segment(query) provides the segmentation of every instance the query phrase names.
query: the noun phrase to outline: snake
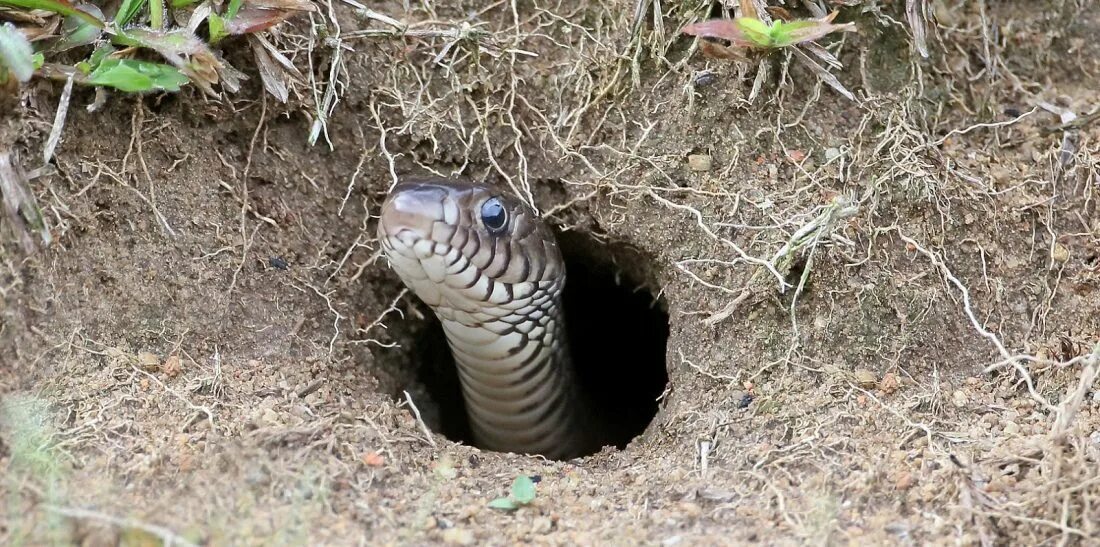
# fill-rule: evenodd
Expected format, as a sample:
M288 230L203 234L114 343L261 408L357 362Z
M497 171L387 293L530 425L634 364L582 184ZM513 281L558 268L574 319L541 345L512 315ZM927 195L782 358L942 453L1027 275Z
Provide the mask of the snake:
M382 203L377 230L379 243L390 265L407 287L437 315L455 362L473 442L480 449L542 456L562 461L598 450L598 420L586 395L578 384L565 327L562 299L567 274L561 250L550 227L522 200L485 183L462 179L426 178L397 182Z

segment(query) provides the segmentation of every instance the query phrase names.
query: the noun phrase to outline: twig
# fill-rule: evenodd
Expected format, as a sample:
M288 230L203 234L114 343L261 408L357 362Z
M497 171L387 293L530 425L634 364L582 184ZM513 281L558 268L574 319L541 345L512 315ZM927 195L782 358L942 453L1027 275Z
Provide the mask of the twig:
M188 407L197 414L203 414L208 422L212 431L215 430L212 411L204 405L197 405L193 403L186 397L178 393L170 388L160 380L157 376L145 371L131 363L132 370L147 377L151 381L156 384L162 389L172 395L177 399ZM193 419L183 428L185 429L194 423Z
M35 202L33 195L27 188L27 179L20 168L13 160L8 150L0 150L0 200L26 253L32 252L36 246L27 229L29 223L34 230L40 230L44 240L48 245L50 240L49 232L45 225L45 220Z
M371 331L374 327L379 326L386 328L382 321L388 314L395 311L404 319L404 314L397 307L398 302L407 294L408 290L407 288L401 291L393 300L389 306L374 320L369 324L355 332L365 335ZM348 343L355 344L366 344L373 343L384 348L388 348L396 346L395 341L387 344L371 338L366 338L362 339L352 340Z
M926 37L926 30L924 18L924 0L906 0L906 15L911 30L913 34L914 42L919 53L924 58L928 58L929 54Z
M298 399L302 399L317 391L325 382L325 378L318 378L311 382L300 390L296 392L296 396Z
M414 403L408 391L407 390L403 392L407 402L412 411L419 426L426 438L426 439L433 448L438 447L430 431L423 420L420 412Z
M96 511L85 509L44 504L43 507L47 510L71 518L94 520L106 523L121 528L139 529L159 537L166 547L177 545L188 547L198 547L198 545L178 535L172 531L164 527L139 521L132 519L117 517Z
M43 159L44 163L48 164L52 158L55 150L60 140L67 116L72 91L74 82L74 77L70 76L66 81L59 101L57 110L53 124L43 152Z

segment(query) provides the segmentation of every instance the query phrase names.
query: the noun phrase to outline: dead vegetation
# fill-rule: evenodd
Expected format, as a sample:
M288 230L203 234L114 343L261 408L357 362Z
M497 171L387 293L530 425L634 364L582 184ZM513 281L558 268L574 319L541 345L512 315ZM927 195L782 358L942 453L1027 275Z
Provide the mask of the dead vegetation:
M785 2L797 18L823 17L837 6L859 32L820 41L848 98L785 50L746 63L704 58L678 29L714 16L735 17L745 9L694 2L637 1L630 6L564 2L526 6L500 2L469 14L446 2L412 6L320 2L304 21L251 44L259 67L277 65L292 76L263 88L294 106L239 105L235 146L212 150L181 140L168 155L156 144L182 125L178 117L154 118L148 101L136 101L110 124L130 131L128 142L90 155L80 148L95 132L60 139L56 173L3 179L10 210L0 257L0 354L15 357L0 381L6 395L0 437L5 499L12 499L0 541L133 534L182 543L413 541L706 543L715 540L840 543L1087 544L1097 540L1098 449L1096 257L1100 250L1094 195L1100 164L1095 104L1098 15L1083 2L1052 0L1041 8L976 2ZM627 450L568 464L477 452L426 432L432 407L389 356L408 348L419 309L387 280L373 245L370 214L391 182L411 171L497 180L567 227L638 246L655 264L674 327L669 347L670 389L650 430ZM110 234L132 229L196 263L195 294L171 303L184 313L141 323L148 310L89 303L62 283L64 252L21 250L12 212L34 197L61 245L89 259L103 248L81 232L104 222L89 200L122 200L126 221L105 225ZM518 472L541 476L537 501L511 515L492 513L485 503L504 494ZM16 148L53 150L41 113ZM313 169L317 150L293 147L323 140L333 152L330 169ZM203 175L218 179L216 200L198 202ZM179 501L179 513L141 506L167 494ZM131 235L144 259L169 260ZM264 185L287 179L285 203ZM272 261L279 249L296 255L288 269ZM32 190L30 197L9 191L11 179ZM180 187L162 183L178 168ZM196 317L214 313L217 327Z

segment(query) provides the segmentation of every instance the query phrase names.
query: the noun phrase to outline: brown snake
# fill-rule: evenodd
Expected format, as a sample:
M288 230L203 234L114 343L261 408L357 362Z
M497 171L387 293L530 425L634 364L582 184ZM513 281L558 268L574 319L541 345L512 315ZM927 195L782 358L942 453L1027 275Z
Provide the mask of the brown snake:
M406 285L437 314L457 365L468 416L476 445L488 450L542 455L559 460L593 452L595 435L592 417L577 385L563 323L561 296L567 272L554 235L525 203L485 185L446 179L434 179L397 183L383 204L378 229L379 239L391 265Z

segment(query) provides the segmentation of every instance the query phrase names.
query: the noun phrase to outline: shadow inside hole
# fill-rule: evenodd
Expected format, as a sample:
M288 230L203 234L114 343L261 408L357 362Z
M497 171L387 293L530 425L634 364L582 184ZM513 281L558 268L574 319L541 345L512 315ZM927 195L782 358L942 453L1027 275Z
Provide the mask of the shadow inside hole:
M646 284L647 274L643 256L622 244L603 244L580 232L558 233L568 277L563 297L566 324L578 381L608 425L602 444L623 448L646 429L658 410L658 398L668 384L665 355L669 332L667 311L663 301L657 300ZM450 440L474 445L467 417L458 374L441 325L431 312L424 306L425 316L431 318L415 336L412 356L418 367L416 375L438 408L438 424L430 424Z

